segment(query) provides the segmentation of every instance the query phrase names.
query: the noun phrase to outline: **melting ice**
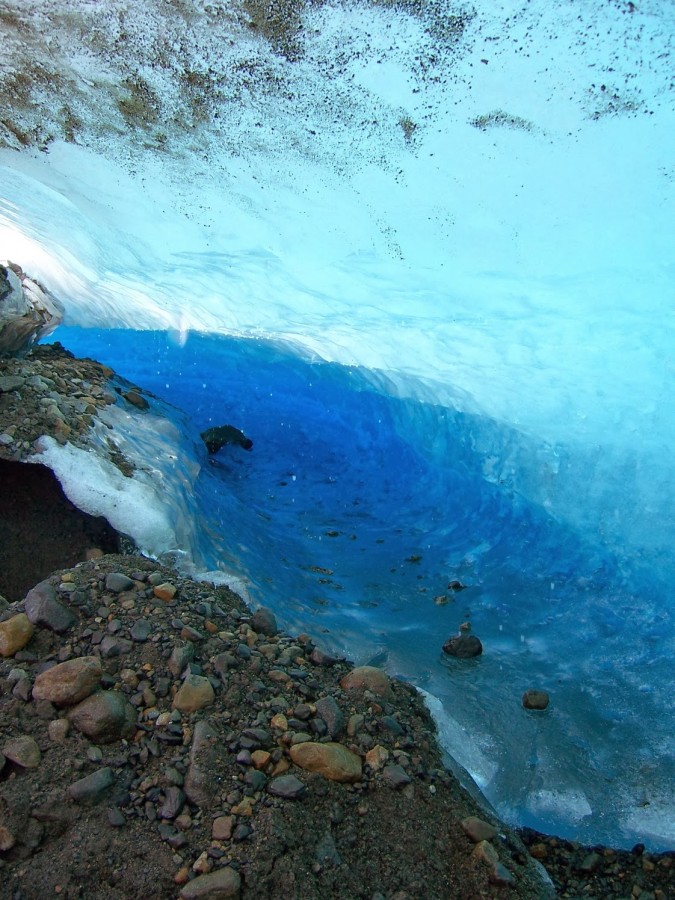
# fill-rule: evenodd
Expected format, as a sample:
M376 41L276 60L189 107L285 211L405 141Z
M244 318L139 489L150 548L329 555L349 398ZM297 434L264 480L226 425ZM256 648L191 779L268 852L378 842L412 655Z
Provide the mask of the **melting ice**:
M675 11L657 0L587 9L568 2L451 4L311 4L280 34L245 19L254 5L193 4L188 15L174 4L109 2L57 4L21 0L22 29L14 33L7 16L2 81L12 106L0 130L0 250L62 299L71 326L55 335L73 350L99 359L156 394L168 424L150 414L138 428L116 411L115 433L139 464L138 483L122 504L144 550L171 553L188 569L239 576L254 602L269 602L289 628L312 631L356 661L375 661L426 690L446 747L505 818L586 840L673 847L674 770L672 695L674 551L673 481L674 115L671 53ZM222 421L236 424L255 440L252 454L229 447L210 463L197 433ZM460 665L442 658L439 646L467 620L487 647L481 659ZM51 447L49 461L72 490L83 480L78 461ZM552 708L540 717L519 707L524 688L548 689ZM106 487L105 473L92 469L88 481Z

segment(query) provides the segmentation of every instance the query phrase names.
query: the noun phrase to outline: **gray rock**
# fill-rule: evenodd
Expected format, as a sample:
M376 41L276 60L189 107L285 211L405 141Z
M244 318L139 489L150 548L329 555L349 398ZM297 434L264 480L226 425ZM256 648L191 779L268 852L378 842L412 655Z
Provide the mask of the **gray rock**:
M137 619L133 625L130 631L131 638L137 642L145 642L152 632L153 626L151 622L145 619Z
M193 660L195 652L193 643L186 643L188 644L178 645L173 648L168 664L169 671L176 677L180 677L189 663Z
M77 781L71 784L68 789L68 794L70 798L79 803L97 803L102 797L113 785L115 780L112 769L108 767L104 767Z
M401 765L387 765L382 771L382 777L389 785L395 788L400 788L411 783L411 778Z
M268 636L272 636L277 634L278 630L276 619L274 614L269 608L262 606L253 615L250 623L253 630L260 634Z
M62 304L37 282L29 278L18 265L10 264L6 266L0 266L0 293L2 300L0 307L0 357L10 357L24 355L36 341L50 333L57 327L62 319L64 311Z
M267 791L274 796L280 797L284 799L298 799L306 792L306 786L295 775L283 775L271 780L267 786Z
M111 573L107 575L105 583L106 590L110 591L114 593L119 593L133 589L135 585L133 581L129 577L122 573Z
M500 862L497 862L492 869L489 878L490 883L499 886L507 886L514 887L516 884L516 880L509 870Z
M125 655L132 651L133 646L132 642L124 638L109 634L104 636L100 643L101 654L106 658L113 658Z
M469 816L462 820L461 824L465 833L474 843L478 843L484 840L490 840L497 835L497 830L494 826L475 816Z
M31 736L24 735L8 739L2 747L2 754L17 765L23 768L33 769L39 766L41 759L41 754L38 746L35 740Z
M68 718L72 725L92 740L98 743L110 743L119 739L132 737L135 731L136 721L136 712L123 694L115 691L102 691L88 697L68 712Z
M26 596L24 605L26 614L31 623L45 627L61 635L75 625L78 620L76 615L59 601L55 590L49 582L43 581L30 590Z
M159 810L160 817L164 819L175 819L180 813L186 801L185 793L177 786L172 785L165 788L164 794L165 796L164 802Z
M447 654L459 658L470 658L478 656L482 654L483 648L481 641L474 635L469 635L464 634L449 638L443 646L443 651Z
M199 807L207 805L218 791L216 757L215 746L217 739L216 733L205 720L199 720L195 726L189 756L189 767L185 778L184 791L189 801Z
M333 739L337 738L344 731L345 725L345 717L334 698L330 696L326 696L317 700L315 705L317 714L326 724L329 736Z
M0 376L0 393L7 393L20 389L25 383L25 379L20 376L8 375L10 376Z

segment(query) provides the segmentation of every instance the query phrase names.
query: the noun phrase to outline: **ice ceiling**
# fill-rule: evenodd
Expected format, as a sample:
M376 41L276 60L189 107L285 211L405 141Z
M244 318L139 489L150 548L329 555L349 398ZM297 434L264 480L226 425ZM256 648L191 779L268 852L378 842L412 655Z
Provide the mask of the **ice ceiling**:
M444 0L372 0L368 2L268 2L0 0L0 256L19 263L63 300L71 325L171 330L181 344L192 330L273 339L303 356L360 367L377 390L489 418L522 437L483 459L484 477L513 491L612 552L637 582L647 573L666 598L675 570L673 442L675 427L675 83L672 53L675 6L662 0L455 3Z

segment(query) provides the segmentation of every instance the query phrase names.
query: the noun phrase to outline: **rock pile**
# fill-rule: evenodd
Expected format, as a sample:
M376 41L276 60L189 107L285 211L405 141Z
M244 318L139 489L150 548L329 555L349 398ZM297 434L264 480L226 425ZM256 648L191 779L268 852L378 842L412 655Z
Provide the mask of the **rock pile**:
M507 885L514 897L546 897L544 881L518 838L478 810L443 767L427 711L415 691L372 667L355 668L322 652L306 634L293 638L279 631L269 609L252 613L229 590L186 580L142 557L110 556L56 574L3 612L0 630L4 661L0 664L0 876L11 897L29 898L47 895L130 898L207 897L490 897ZM94 871L101 888L89 882Z

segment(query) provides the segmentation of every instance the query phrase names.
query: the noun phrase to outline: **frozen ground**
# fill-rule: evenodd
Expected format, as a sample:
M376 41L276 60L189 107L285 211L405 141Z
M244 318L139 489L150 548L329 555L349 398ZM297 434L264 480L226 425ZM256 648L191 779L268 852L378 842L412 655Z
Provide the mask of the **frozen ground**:
M185 406L197 429L210 420L239 419L256 441L255 453L222 459L223 468L203 466L196 503L181 523L181 544L190 542L192 517L214 529L189 548L207 556L225 534L224 565L243 568L256 595L277 591L289 625L316 619L352 656L378 657L444 701L448 744L505 816L619 844L644 837L657 846L672 845L672 582L675 571L673 354L675 125L672 49L675 13L667 3L480 2L469 9L449 2L335 3L149 3L20 0L0 9L4 54L0 71L0 253L44 281L65 302L70 325L127 329L120 337L72 336L81 350L115 363L125 375ZM438 658L437 646L467 615L491 649L480 663L456 673ZM535 677L557 698L548 716L534 720L518 709L518 696ZM470 585L452 604L434 605L449 569ZM243 530L234 547L227 526L233 514ZM136 329L158 329L172 336L134 335ZM324 584L309 566L333 570ZM231 336L219 343L196 332Z

